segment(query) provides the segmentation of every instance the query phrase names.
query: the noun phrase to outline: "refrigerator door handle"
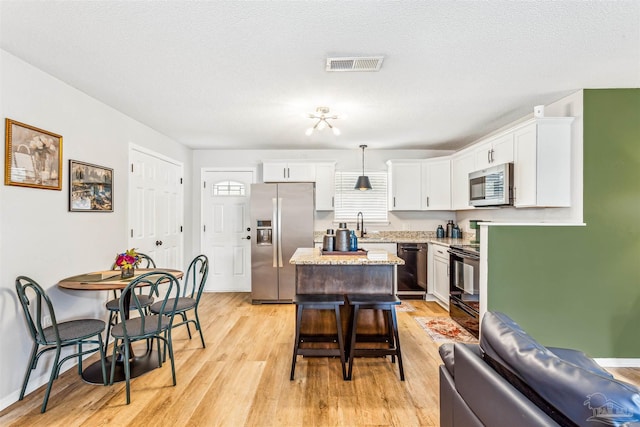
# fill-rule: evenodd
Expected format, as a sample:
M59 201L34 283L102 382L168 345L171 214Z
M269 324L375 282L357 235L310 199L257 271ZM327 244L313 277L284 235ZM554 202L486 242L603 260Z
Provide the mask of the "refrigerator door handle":
M282 255L282 198L278 198L277 213L277 224L278 258L278 267L283 268Z
M276 233L279 233L279 225L276 220L277 216L278 208L277 198L272 198L272 218L273 222L276 226ZM277 246L279 246L279 239L278 237L272 246L273 258L272 267L276 268L278 266L277 251ZM278 236L278 234L275 235Z

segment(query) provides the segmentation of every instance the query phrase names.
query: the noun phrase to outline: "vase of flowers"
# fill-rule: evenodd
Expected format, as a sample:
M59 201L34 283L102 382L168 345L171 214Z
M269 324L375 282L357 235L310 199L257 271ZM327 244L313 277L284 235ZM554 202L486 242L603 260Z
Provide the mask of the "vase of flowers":
M121 271L121 278L123 279L130 278L134 276L134 268L138 265L140 261L140 257L134 248L127 250L123 253L117 254L115 264L120 267Z

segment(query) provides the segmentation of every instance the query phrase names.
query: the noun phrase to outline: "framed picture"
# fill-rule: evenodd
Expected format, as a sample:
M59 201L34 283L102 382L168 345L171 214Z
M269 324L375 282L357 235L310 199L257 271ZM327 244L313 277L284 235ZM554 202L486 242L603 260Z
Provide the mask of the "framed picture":
M75 160L69 160L69 211L86 212L113 212L113 169L77 161Z
M56 190L62 190L62 136L6 118L5 136L5 185L11 185Z

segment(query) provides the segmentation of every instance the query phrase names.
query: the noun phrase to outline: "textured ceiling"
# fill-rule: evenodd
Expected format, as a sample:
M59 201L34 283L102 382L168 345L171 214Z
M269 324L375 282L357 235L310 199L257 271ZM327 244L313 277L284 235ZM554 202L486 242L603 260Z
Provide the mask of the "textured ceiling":
M582 88L640 87L640 1L457 1L357 2L307 1L303 2L107 1L0 1L0 47L78 89L191 148L284 149L353 149L363 142L374 148L458 148L493 130L530 113L534 105L547 104ZM358 73L327 73L324 68L327 56L385 55L380 72ZM319 106L329 106L332 112L348 116L336 122L343 134L335 137L328 129L308 137L304 133L312 121L304 116Z

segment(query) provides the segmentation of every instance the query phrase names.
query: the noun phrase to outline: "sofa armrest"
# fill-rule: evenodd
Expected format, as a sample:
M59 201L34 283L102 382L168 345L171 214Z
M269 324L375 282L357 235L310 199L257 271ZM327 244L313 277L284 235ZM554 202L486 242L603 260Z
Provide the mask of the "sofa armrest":
M463 344L455 344L455 387L468 406L484 425L491 426L516 426L523 427L558 426L555 422L507 381L499 375L471 348ZM499 410L496 409L496 402L499 402Z
M590 364L588 369L557 356L530 336L516 323L505 314L496 312L488 312L483 316L480 343L485 360L497 371L516 387L525 393L560 423L583 425L594 422L607 423L613 420L620 425L624 423L640 422L640 389L630 384L614 379L607 373L603 375ZM576 353L564 351L567 357L577 359ZM459 374L460 365L456 354L456 370Z

